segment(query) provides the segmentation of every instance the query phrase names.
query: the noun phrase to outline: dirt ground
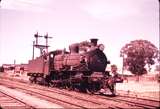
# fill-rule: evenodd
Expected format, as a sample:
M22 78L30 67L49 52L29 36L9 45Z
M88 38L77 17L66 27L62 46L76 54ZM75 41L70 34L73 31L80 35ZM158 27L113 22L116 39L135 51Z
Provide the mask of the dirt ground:
M152 98L155 99L160 100L160 84L157 80L153 79L149 79L145 77L141 77L139 81L136 81L136 77L133 78L132 76L132 78L128 78L128 81L124 81L123 83L118 83L116 84L116 88L117 92L122 92L127 94L131 94L136 96L148 98Z

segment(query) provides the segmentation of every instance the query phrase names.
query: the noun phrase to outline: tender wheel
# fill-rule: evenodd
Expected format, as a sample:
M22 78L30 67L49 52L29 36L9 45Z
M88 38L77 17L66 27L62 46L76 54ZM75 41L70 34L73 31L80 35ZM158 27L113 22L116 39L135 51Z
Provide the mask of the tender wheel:
M32 83L36 83L36 77L32 76L30 76L29 81Z
M42 77L37 77L36 80L37 84L44 85L45 83L45 79Z

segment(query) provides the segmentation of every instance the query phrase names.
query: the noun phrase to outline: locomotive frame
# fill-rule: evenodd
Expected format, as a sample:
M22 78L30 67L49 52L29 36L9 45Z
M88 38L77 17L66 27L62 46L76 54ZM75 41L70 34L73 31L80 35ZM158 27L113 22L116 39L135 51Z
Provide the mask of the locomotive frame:
M29 72L26 74L31 77L29 79L32 83L36 83L49 86L56 87L67 88L73 90L78 90L82 92L94 93L100 91L100 89L105 88L112 88L109 86L113 87L115 83L114 82L110 85L107 83L109 78L108 76L109 72L105 70L107 66L107 64L110 64L110 61L107 60L107 58L103 52L100 45L103 45L101 44L97 45L97 40L99 39L91 39L91 43L90 50L80 54L79 51L79 47L78 43L70 45L70 52L66 52L65 50L57 50L46 53L37 58L33 60L29 60L29 65L28 63ZM114 95L115 90L111 90L111 91Z

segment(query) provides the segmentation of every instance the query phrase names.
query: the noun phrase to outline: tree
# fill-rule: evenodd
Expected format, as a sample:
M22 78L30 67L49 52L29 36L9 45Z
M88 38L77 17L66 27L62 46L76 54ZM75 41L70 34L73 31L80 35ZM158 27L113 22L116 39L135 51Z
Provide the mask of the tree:
M0 72L4 72L4 67L2 66L0 66Z
M157 47L150 42L146 40L134 40L127 44L123 47L122 47L120 52L120 56L123 57L123 62L124 67L128 69L132 73L136 75L141 75L147 73L147 71L144 67L146 66L144 65L148 65L149 70L151 67L151 65L155 64L155 60L157 59L158 55L158 51ZM125 56L127 57L124 58L124 56Z

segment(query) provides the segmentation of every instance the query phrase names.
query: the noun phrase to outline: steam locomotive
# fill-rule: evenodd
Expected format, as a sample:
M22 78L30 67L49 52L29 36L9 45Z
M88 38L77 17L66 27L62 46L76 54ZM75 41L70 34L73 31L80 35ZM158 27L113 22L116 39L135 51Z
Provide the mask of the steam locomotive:
M28 76L30 76L29 80L34 83L35 83L56 87L68 88L74 90L78 90L84 92L94 93L107 86L110 86L107 84L108 74L109 72L105 71L107 64L110 64L110 60L109 62L103 51L104 47L103 44L97 44L98 39L91 39L90 45L85 48L87 49L83 50L80 50L80 46L78 42L69 46L69 53L65 50L58 50L52 51L48 53L45 53L39 57L35 59L31 60L29 60L28 67L29 73L28 71Z

